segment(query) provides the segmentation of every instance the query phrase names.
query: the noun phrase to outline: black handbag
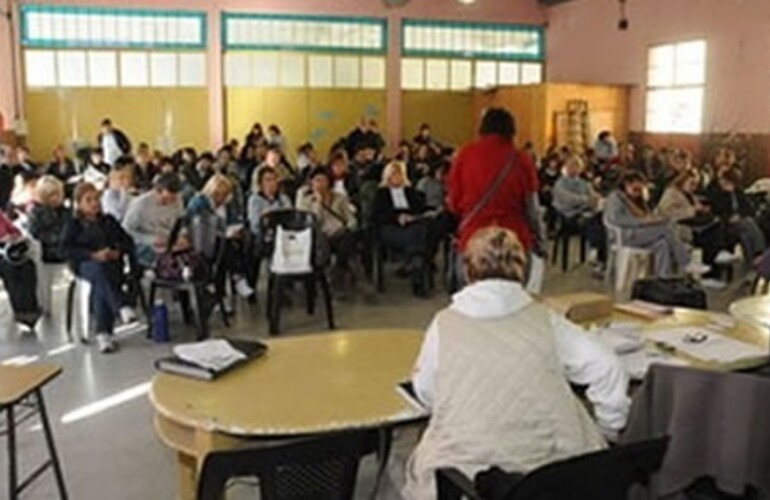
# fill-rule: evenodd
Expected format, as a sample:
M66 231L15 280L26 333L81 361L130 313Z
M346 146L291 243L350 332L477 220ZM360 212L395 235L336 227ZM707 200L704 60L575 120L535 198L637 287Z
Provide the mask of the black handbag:
M647 278L636 281L632 288L632 299L645 301L672 307L681 307L704 310L708 309L707 296L703 287L693 280L688 278Z

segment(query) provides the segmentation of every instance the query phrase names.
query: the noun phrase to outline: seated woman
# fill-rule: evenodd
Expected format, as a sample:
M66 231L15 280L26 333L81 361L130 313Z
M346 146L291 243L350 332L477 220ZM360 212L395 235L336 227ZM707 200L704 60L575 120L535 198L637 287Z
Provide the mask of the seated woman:
M719 220L726 239L727 246L731 247L740 244L743 251L746 267L751 266L755 258L762 254L765 248L765 238L753 216L755 208L743 192L738 188L742 180L741 172L735 168L724 169L708 190L707 199L713 213Z
M582 177L585 168L582 160L579 156L571 155L565 162L562 176L557 179L552 191L552 205L556 212L561 215L565 224L574 224L577 230L582 231L589 244L597 253L598 266L596 271L602 271L607 259L607 235L601 219L601 213L599 209L601 198L596 192L588 181Z
M647 249L652 252L656 276L664 277L672 276L678 273L701 274L708 272L711 268L691 262L688 249L676 234L669 219L656 214L650 208L647 201L647 180L637 172L627 172L620 180L619 188L610 194L605 204L604 220L607 227L620 229L624 246Z
M350 261L356 246L355 231L357 227L357 222L355 212L348 197L332 190L332 184L331 173L325 167L317 167L310 173L310 181L311 193L303 197L297 205L297 209L313 213L316 217L321 233L327 240L332 253L335 257L334 269L335 283L345 288L345 284L350 282L352 276Z
M96 319L96 338L99 349L102 353L112 353L118 345L113 341L113 331L116 318L120 317L125 323L135 319L135 314L128 304L128 300L122 291L124 276L123 258L127 256L132 260L135 253L134 241L111 215L101 214L98 190L93 184L83 183L76 187L74 195L75 208L74 214L65 227L61 242L61 253L65 259L72 263L76 274L90 283L92 288L90 296L91 307Z
M65 261L60 252L60 241L63 230L70 216L70 212L63 206L64 196L64 184L57 178L51 175L47 175L40 178L36 186L36 199L30 211L27 224L30 235L41 244L42 259L43 263L61 263Z
M205 234L191 234L192 243L194 247L208 258L213 258L217 238L221 238L226 242L224 264L234 282L237 293L244 298L250 298L254 293L254 289L249 285L244 270L244 260L241 242L241 235L238 231L228 232L226 207L237 185L225 174L217 173L208 180L199 194L192 198L187 206L186 213L193 225L195 217L203 217L213 224L212 232ZM196 241L199 237L204 239Z
M693 170L687 170L674 179L665 190L658 205L658 212L663 216L677 223L676 232L679 238L684 242L703 249L703 263L712 266L712 270L705 274L703 284L719 288L725 284L716 281L716 274L717 270L713 268L713 263L729 263L735 258L727 249L727 242L723 229L713 219L710 209L699 201L695 194L699 186L699 174Z
M425 201L421 193L412 188L406 176L406 167L402 162L393 161L384 168L380 185L375 195L372 210L373 225L381 243L406 255L411 274L413 295L424 298L427 294L427 286L425 279L429 256L428 238L429 234L429 219L421 217L425 210Z
M577 327L527 294L521 284L527 256L515 233L501 227L487 227L476 232L468 242L464 256L467 287L453 296L451 305L436 315L426 334L412 377L416 394L432 411L430 422L407 466L405 496L409 500L436 499L434 475L437 468L456 467L470 477L494 464L507 471L525 473L547 463L601 449L607 445L601 433L612 439L625 425L630 404L627 394L628 377L616 356ZM596 422L592 420L583 404L572 392L569 382L588 387L586 394L593 406Z
M280 192L277 172L273 167L263 166L253 175L254 183L248 202L247 216L252 237L253 245L254 264L251 274L250 282L252 287L256 287L259 278L261 263L266 250L263 245L262 225L262 217L267 213L273 211L291 209L292 203L288 196Z
M128 209L129 204L136 194L133 178L135 167L131 158L125 156L118 159L108 177L108 185L102 194L101 201L103 213L110 215L120 222L122 222Z

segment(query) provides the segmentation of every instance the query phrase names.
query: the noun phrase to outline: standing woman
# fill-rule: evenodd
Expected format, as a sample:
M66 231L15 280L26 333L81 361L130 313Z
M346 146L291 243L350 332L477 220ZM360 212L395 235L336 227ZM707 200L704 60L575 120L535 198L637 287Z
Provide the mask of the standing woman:
M115 321L119 316L125 323L134 320L136 316L121 288L124 278L123 257L134 258L135 249L133 241L113 216L101 213L99 192L93 184L83 183L76 187L74 195L75 209L74 216L65 227L61 242L61 252L65 259L73 263L76 274L90 283L92 288L90 296L91 308L96 318L96 338L99 350L103 353L112 353L117 347L113 335Z
M459 151L449 172L448 185L448 209L459 219L458 234L458 251L462 253L471 235L481 228L496 224L512 231L516 234L527 252L544 256L547 243L542 228L538 198L538 173L527 153L516 148L513 143L516 130L514 117L504 108L491 108L486 111L482 119L479 138Z

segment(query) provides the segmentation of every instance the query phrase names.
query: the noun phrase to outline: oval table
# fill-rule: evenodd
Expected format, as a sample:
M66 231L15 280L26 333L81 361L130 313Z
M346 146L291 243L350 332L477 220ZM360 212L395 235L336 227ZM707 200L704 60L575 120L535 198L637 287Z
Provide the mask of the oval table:
M731 315L744 321L750 322L765 329L770 329L770 295L757 296L749 297L733 302L730 306L729 310Z
M153 379L150 396L155 411L155 429L161 440L177 453L179 499L195 498L197 471L207 452L231 448L253 439L280 439L361 428L386 429L427 418L427 412L397 392L397 384L409 378L423 338L423 332L410 330L359 330L269 340L267 354L211 382L202 381L161 373Z

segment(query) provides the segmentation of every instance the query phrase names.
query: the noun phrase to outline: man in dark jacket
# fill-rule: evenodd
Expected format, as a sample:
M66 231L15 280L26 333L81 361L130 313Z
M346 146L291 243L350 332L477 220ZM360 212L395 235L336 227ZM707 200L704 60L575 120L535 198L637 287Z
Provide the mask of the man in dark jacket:
M114 127L110 119L106 117L101 124L101 132L96 140L103 151L105 163L112 166L118 158L131 152L131 143L126 135L120 130Z

